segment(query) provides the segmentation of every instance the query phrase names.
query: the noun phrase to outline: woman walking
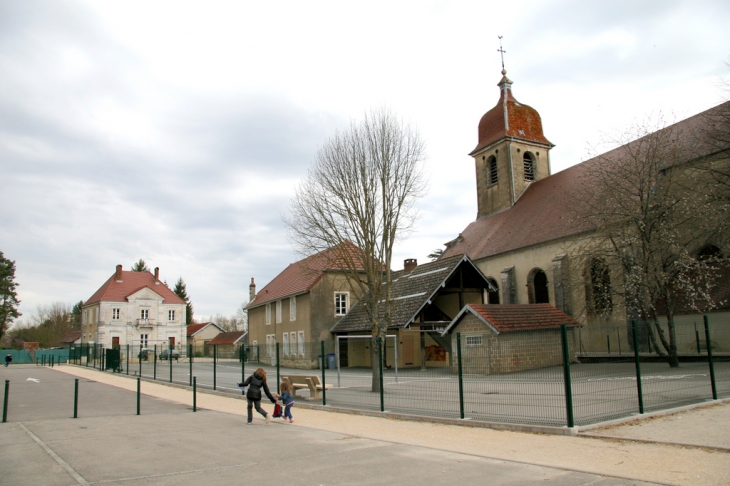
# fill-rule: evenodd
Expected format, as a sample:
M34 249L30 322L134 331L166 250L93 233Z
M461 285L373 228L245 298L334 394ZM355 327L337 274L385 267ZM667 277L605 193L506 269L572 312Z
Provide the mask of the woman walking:
M271 394L266 381L266 371L259 367L255 372L244 381L241 385L242 387L249 386L246 396L248 404L247 409L248 415L247 417L249 426L252 422L252 409L255 405L257 412L264 416L267 424L270 422L270 416L260 407L262 396L261 391L262 387L266 395L272 403L276 403L276 399Z

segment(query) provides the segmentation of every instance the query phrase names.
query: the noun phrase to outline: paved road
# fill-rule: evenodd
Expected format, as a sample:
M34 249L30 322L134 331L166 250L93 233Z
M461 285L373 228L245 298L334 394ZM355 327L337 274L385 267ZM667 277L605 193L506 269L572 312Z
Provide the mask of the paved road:
M79 383L79 418L73 420L73 376L34 366L19 366L0 370L0 380L11 380L8 423L0 424L0 484L18 486L93 484L156 485L217 485L275 483L296 485L361 484L444 484L474 482L502 485L549 484L568 485L624 485L653 484L555 468L494 459L424 447L280 423L265 426L259 419L251 426L245 425L245 417L207 410L192 413L189 406L146 396L142 396L140 417L136 415L136 396L134 392L82 379Z

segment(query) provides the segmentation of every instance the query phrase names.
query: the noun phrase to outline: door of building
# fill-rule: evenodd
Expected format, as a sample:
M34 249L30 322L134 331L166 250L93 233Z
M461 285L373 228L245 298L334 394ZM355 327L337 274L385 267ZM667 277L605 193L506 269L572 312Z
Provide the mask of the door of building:
M119 338L118 336L114 336L113 338L112 336L112 348L115 349L119 348L120 346L119 342Z

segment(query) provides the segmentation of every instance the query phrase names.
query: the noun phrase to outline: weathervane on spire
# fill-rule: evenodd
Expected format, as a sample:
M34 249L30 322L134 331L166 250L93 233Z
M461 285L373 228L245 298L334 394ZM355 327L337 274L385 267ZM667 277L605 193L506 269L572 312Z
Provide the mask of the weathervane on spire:
M504 56L503 56L506 51L502 49L502 40L503 36L499 35L500 48L498 49L498 53L499 51L501 56L502 70L502 74L506 76L506 71L504 65Z

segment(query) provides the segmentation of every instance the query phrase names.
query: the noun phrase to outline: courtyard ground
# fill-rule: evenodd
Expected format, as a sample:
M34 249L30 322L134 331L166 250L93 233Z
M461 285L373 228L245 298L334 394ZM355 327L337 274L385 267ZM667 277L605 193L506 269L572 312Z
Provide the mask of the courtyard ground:
M251 427L245 425L245 402L238 397L203 393L197 394L198 413L191 412L192 396L190 390L142 381L141 415L136 417L136 379L72 366L51 369L33 366L16 366L0 370L0 380L11 379L8 423L0 425L0 484L176 484L239 484L263 481L284 481L288 484L430 484L472 480L494 484L645 484L730 485L730 453L727 442L730 430L730 404L694 409L641 422L585 431L589 436L557 436L385 418L294 408L295 424L274 423L266 427L258 416ZM72 419L74 377L79 377L79 419Z

